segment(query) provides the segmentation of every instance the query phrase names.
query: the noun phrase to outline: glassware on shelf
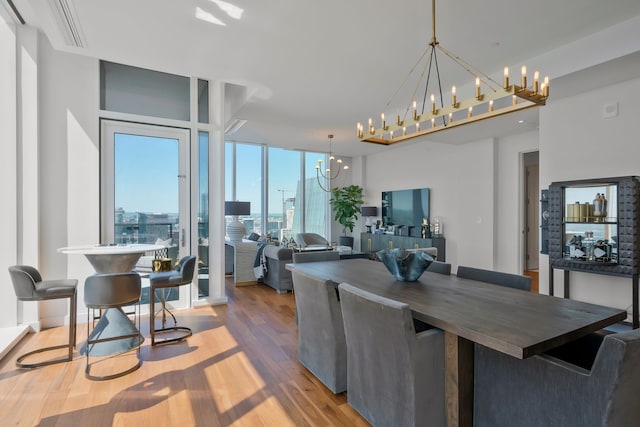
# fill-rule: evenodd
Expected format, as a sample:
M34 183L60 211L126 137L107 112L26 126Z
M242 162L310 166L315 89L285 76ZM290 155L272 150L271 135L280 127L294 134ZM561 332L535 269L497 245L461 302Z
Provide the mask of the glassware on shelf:
M594 261L594 251L596 242L593 236L593 231L585 231L585 237L582 241L583 246L583 250L585 254L585 259L589 261Z

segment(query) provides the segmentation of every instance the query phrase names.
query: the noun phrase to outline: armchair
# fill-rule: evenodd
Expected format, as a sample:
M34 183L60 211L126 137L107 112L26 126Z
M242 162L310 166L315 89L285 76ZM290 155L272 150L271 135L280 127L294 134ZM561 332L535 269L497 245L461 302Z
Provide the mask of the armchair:
M319 248L327 248L331 246L329 242L325 238L318 234L314 233L297 233L294 239L297 246L302 250L306 249Z
M596 334L569 343L557 350L523 360L517 359L479 345L475 347L474 422L475 427L505 427L514 425L514 420L518 420L518 425L530 427L550 427L625 426L636 425L640 417L640 406L637 401L637 395L640 373L640 328L629 332L600 336ZM584 354L594 354L593 360L585 360Z

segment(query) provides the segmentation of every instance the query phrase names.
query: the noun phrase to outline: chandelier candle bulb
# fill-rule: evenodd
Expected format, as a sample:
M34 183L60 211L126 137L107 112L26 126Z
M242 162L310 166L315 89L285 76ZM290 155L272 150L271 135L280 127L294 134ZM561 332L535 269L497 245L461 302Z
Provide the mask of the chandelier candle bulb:
M403 136L406 136L406 127L403 127Z
M538 88L539 84L538 79L539 81L539 71L535 71L534 74L534 79L533 84L532 91L537 94L538 92Z
M456 90L456 86L452 86L452 105L455 109L457 107Z
M522 89L526 89L527 85L527 78L526 71L527 73L526 66L523 65L522 68L522 74L521 83Z
M542 94L545 98L549 96L549 77L547 76L546 75L543 82L544 86L544 87L542 90Z
M398 126L402 126L402 122L400 118L400 115L397 115L397 124Z
M448 116L448 122L451 123L453 122L453 113L450 112Z
M472 112L473 108L471 105L468 109L468 116L466 117L471 118L472 116Z
M436 113L435 96L434 94L431 94L430 101L431 99L431 111L434 115Z
M492 112L493 110L493 100L490 100L489 103L489 111Z
M477 76L475 80L476 88L476 97L477 99L481 99L481 95L480 80Z
M382 127L383 130L386 130L387 128L385 120L385 116L384 113L381 113L381 117Z
M431 127L434 128L435 126L435 118L431 118Z
M503 82L504 89L508 89L509 85L509 69L506 65L504 68L504 84Z
M415 100L413 102L413 117L414 121L416 121L418 120L417 109L417 104Z
M518 96L514 95L512 97L512 105L515 105L513 106L517 105L517 97Z

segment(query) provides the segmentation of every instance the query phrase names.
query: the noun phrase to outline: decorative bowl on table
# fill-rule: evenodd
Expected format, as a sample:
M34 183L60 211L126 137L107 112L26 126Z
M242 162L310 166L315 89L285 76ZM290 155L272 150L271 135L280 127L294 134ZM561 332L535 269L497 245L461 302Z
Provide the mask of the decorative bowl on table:
M416 281L433 261L433 257L427 253L420 250L414 251L410 251L400 248L388 249L378 251L376 254L396 280L401 281Z

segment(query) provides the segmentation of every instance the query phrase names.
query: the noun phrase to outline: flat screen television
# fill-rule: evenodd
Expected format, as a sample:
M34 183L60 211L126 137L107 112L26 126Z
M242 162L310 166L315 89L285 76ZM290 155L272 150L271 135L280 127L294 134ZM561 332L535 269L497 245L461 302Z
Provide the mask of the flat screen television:
M429 218L429 188L423 188L421 189L395 190L382 192L382 220L385 225L421 226L423 218Z

